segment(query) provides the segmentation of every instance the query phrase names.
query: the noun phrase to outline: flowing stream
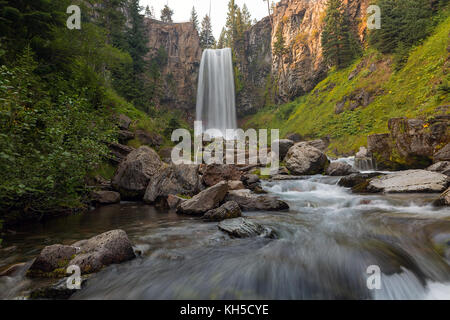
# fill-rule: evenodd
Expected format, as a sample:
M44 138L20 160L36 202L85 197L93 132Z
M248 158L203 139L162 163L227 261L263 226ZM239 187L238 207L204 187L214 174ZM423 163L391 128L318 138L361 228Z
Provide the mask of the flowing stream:
M314 176L300 180L263 183L264 189L288 202L291 208L288 212L261 212L243 213L247 217L276 231L278 239L255 238L233 239L218 230L217 223L206 223L197 218L179 216L173 212L157 211L154 207L135 203L124 203L100 208L90 212L23 227L5 238L5 246L17 246L14 252L0 254L0 267L19 262L28 261L37 255L44 246L56 243L69 244L115 228L123 228L139 250L143 252L141 257L123 264L109 267L92 277L85 288L74 295L72 299L450 299L450 212L448 208L436 209L429 204L437 195L412 194L396 195L358 195L336 185L339 178ZM22 276L0 278L0 298L14 298L28 288L39 284ZM369 290L367 286L367 267L377 265L381 271L381 290Z
M219 130L224 137L226 133L226 129L236 129L237 125L235 105L235 94L233 70L232 57L232 52L229 47L224 49L208 49L203 52L200 68L199 75L196 111L197 121L203 121L203 130L214 129Z

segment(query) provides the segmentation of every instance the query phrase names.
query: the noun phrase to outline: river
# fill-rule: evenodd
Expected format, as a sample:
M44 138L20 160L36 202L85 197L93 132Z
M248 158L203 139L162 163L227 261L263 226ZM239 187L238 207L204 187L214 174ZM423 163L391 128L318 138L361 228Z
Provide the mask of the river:
M0 268L14 263L28 261L37 255L44 246L58 243L69 244L118 227L125 230L142 255L133 261L109 267L92 277L85 288L74 295L71 299L450 299L450 210L446 208L434 208L430 203L437 195L415 194L389 195L359 195L337 185L339 178L318 176L289 181L263 182L263 189L289 203L291 210L284 212L251 212L244 215L274 230L278 239L257 238L233 239L217 229L217 223L206 223L197 218L180 216L173 212L159 211L152 206L136 203L124 203L104 207L85 213L56 219L15 229L16 234L8 234L4 240L4 247L16 246L14 251L0 254ZM0 298L10 299L21 295L25 290L42 284L26 278L23 273L14 278L6 277L0 278ZM371 290L367 288L368 267L376 265L381 269L381 289Z

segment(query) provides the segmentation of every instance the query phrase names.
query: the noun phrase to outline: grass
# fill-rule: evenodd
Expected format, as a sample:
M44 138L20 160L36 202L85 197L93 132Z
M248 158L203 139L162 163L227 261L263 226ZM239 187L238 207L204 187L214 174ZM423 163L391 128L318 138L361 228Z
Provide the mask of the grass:
M450 104L448 85L450 81L450 72L447 60L449 55L447 49L449 42L450 18L449 16L438 25L433 34L420 45L411 50L408 61L401 70L395 71L392 55L383 55L372 49L366 50L364 56L347 69L330 71L326 79L319 83L312 92L284 105L267 107L244 120L244 128L279 128L281 138L289 133L297 133L309 138L331 137L332 141L328 153L332 155L344 154L357 151L359 147L367 144L367 135L388 132L387 123L390 118L397 117L422 118L426 119L436 114L438 106ZM353 111L349 111L349 101L344 106L345 111L335 115L335 104L361 89L371 93L373 99L367 107L360 106ZM349 81L348 76L360 63L363 67L357 76ZM370 72L371 64L376 65L376 71Z

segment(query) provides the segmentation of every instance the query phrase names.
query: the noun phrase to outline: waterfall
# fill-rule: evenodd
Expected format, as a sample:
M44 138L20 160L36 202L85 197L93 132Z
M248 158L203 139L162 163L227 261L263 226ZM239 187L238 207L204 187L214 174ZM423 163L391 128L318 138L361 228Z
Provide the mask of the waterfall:
M220 130L224 137L226 129L236 129L237 125L235 103L235 94L233 70L232 59L232 52L230 48L216 50L208 49L203 52L200 68L198 86L196 110L196 115L197 121L203 121L203 130L214 129Z

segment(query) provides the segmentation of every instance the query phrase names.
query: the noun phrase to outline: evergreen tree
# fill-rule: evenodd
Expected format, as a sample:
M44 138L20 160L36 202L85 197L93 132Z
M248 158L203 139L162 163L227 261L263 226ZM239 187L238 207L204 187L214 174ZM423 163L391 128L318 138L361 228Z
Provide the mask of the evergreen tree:
M245 27L245 30L248 30L252 25L252 20L251 15L248 9L248 8L244 2L244 4L242 8L242 15L243 23Z
M342 3L340 0L329 0L325 20L325 24L321 40L324 57L329 66L334 66L341 68L348 66L355 56L356 41L352 33L348 16Z
M170 9L168 5L165 5L161 12L161 21L169 23L171 23L173 22L172 17L174 13L175 12L171 9Z
M215 45L215 39L213 35L211 23L210 19L208 15L205 15L201 25L202 29L200 35L200 43L202 48L204 49L213 48Z
M148 5L147 5L145 9L145 17L150 18L154 17L153 16L153 15L152 11Z
M226 42L226 46L229 47L233 47L234 41L236 40L237 36L236 20L237 6L235 3L235 0L230 0L228 4L228 10L226 22L226 38L225 36Z
M221 32L220 36L217 42L217 49L220 49L225 48L226 41L225 36L226 38L226 31L224 27Z
M191 22L193 23L196 30L199 31L199 26L198 15L194 6L193 7L191 13L190 23Z

